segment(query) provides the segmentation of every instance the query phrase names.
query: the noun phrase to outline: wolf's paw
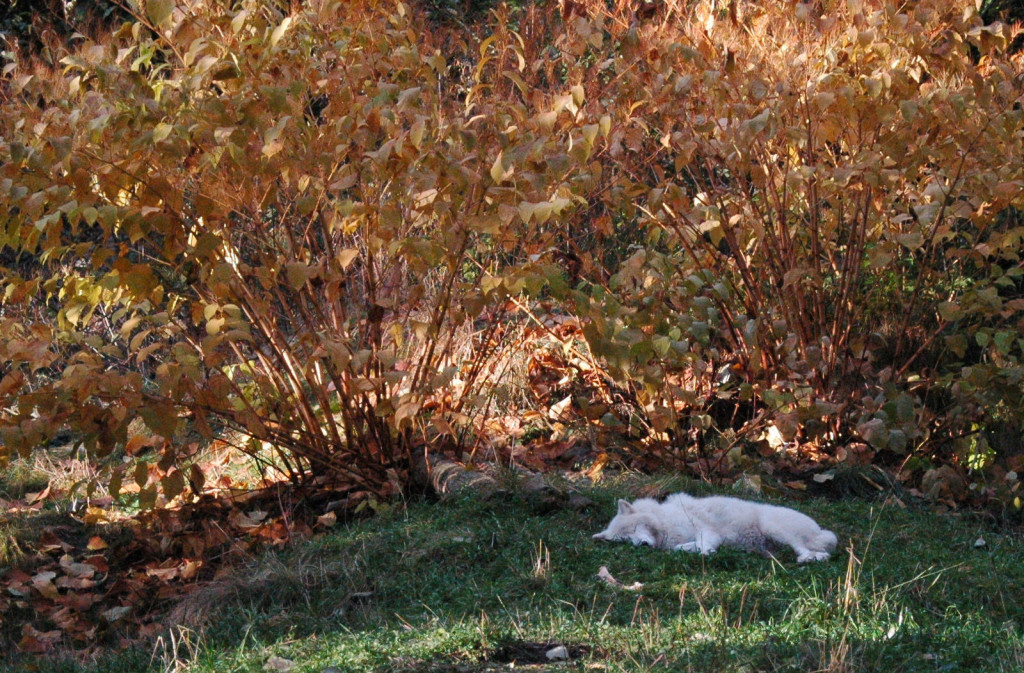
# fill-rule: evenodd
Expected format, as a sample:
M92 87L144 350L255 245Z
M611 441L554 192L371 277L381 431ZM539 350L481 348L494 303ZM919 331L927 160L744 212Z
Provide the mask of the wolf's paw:
M699 551L696 542L692 541L688 541L690 542L681 543L675 546L674 549L676 551L681 551L690 553L694 553Z
M830 557L830 553L823 551L817 551L803 550L797 555L797 563L803 563L821 561L827 561Z

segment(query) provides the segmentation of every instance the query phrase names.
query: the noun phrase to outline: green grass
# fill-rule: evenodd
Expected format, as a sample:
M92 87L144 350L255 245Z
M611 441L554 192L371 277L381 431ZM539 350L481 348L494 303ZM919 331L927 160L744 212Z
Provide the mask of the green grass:
M172 671L177 663L192 672L262 671L272 656L293 661L292 671L381 671L426 672L511 670L508 659L520 657L516 670L531 670L521 658L537 643L562 643L581 656L552 670L659 671L1024 671L1024 544L1018 531L991 529L975 516L935 515L928 507L903 508L864 501L808 501L797 506L838 533L843 550L829 562L798 567L789 552L776 561L728 549L710 557L591 542L590 535L608 523L616 498L637 495L638 482L622 482L586 492L596 503L587 511L558 510L546 513L515 497L491 503L469 498L440 503L414 503L350 525L294 549L264 555L178 608L175 617L192 626L175 628L153 649L138 649L95 663L95 671ZM594 577L603 564L623 583L643 582L642 592L612 589ZM87 666L47 662L36 671L80 671Z
M19 541L28 537L33 533L37 535L45 524L41 516L30 518L19 515L9 515L0 506L0 570L17 562L23 554ZM48 477L23 460L15 460L0 469L0 501L21 499L28 493L41 491L47 487Z

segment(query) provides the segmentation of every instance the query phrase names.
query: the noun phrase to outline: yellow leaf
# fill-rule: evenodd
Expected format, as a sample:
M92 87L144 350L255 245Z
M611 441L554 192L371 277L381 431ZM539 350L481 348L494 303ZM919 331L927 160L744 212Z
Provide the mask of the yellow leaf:
M208 320L206 324L206 331L208 335L213 336L219 334L223 328L226 322L224 318L219 317Z
M342 269L346 270L359 255L358 249L343 249L337 256L337 260Z
M227 127L219 127L214 130L214 139L219 144L223 144L228 142L232 134L235 130L236 126L231 126Z
M275 28L270 37L269 45L271 49L274 49L289 27L292 21L292 17L289 16L284 19L280 25Z
M161 28L165 28L169 26L171 21L173 11L175 8L175 4L173 0L148 0L146 6L147 16L154 26Z
M415 123L410 130L409 135L410 142L416 149L420 149L425 129L425 125L421 119Z
M539 224L544 224L550 218L554 207L552 203L548 202L542 202L534 205L533 214Z
M524 201L519 204L518 211L521 218L524 223L529 223L537 204L530 203Z
M490 170L490 175L495 184L499 184L511 177L514 171L514 167L510 166L507 170L503 168L503 152L499 152Z
M504 279L501 277L492 276L488 274L481 279L481 289L484 294L489 294L502 285Z
M539 125L544 131L548 132L552 131L557 120L557 111L547 111L537 115L536 119Z
M231 22L232 31L237 34L241 30L245 23L246 18L248 17L249 11L247 10L240 10L234 17Z
M571 92L574 104L577 108L583 105L585 97L585 91L581 85L576 85L571 88Z
M400 403L395 413L394 420L395 427L402 428L403 424L407 424L411 425L412 421L416 416L419 411L421 406L421 402L417 400L411 400Z
M108 548L108 544L101 537L97 536L92 536L87 545L87 549L91 551L96 551Z
M482 42L480 46L479 51L481 58L485 57L487 49L496 39L496 35L491 35Z

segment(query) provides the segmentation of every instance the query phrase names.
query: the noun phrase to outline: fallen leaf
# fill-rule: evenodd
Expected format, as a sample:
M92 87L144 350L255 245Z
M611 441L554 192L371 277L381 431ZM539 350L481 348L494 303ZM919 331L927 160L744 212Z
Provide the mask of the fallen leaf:
M32 576L20 569L14 568L7 573L5 579L15 584L23 584L31 581Z
M282 671L282 672L291 670L295 665L293 661L275 656L270 658L264 666L264 670L273 671Z
M102 615L108 623L113 623L119 621L129 614L131 608L127 606L118 606L109 609L102 612Z
M51 621L66 632L77 630L79 625L77 616L73 614L72 610L68 607L63 607L50 613L48 616Z
M55 630L44 632L39 631L29 624L25 624L22 628L22 638L18 646L22 651L33 653L42 653L47 651L52 648L55 642L61 638L62 634L61 630Z
M57 579L55 583L57 587L65 589L80 590L90 589L95 586L96 583L91 579L82 577L69 577L65 576Z
M39 573L32 578L32 586L43 596L50 599L55 599L59 596L59 592L53 581L56 577L56 573L52 571L44 571Z
M146 575L166 581L172 580L178 577L180 573L180 569L176 564L172 566L160 566L150 567L146 569Z
M112 507L114 500L113 496L107 495L103 496L90 498L89 505L93 507L97 507L105 509Z
M90 578L94 575L96 571L95 567L89 564L76 562L70 555L65 555L60 559L59 564L66 574L74 577L83 578Z
M52 531L46 530L41 535L37 547L39 551L44 552L59 551L70 552L73 548L59 539Z
M110 515L108 511L102 508L93 506L88 506L82 517L83 522L89 525L94 525L98 523L106 522L110 521Z
M101 537L97 536L92 536L87 545L87 549L91 551L96 551L108 548L108 544Z
M180 574L181 580L189 580L194 578L203 564L203 560L187 560L181 567Z
M568 412L572 402L572 396L568 396L554 404L549 408L548 415L551 420L566 420L569 416Z
M28 588L23 584L12 584L5 587L8 593L17 598L24 598L28 596L30 592Z
M49 496L51 491L49 483L41 492L25 493L24 500L27 505L32 505L40 502Z
M84 613L92 608L102 598L92 593L83 593L73 592L61 597L60 602L63 604L80 613Z
M266 517L268 512L260 510L255 510L245 513L239 511L232 514L229 519L230 523L241 528L252 528L258 526Z
M98 573L105 573L109 572L109 565L106 559L101 555L94 555L84 560L84 562L92 566Z

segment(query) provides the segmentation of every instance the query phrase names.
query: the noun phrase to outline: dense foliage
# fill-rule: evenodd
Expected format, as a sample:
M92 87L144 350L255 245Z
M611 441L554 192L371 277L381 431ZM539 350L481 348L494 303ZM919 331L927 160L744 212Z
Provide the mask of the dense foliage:
M594 395L576 394L571 405L594 427L623 427L647 449L705 470L729 464L738 441L765 436L772 451L812 444L824 456L842 456L855 443L867 453L983 466L1020 449L1022 386L1024 120L1020 55L1009 54L1013 30L948 2L742 3L564 3L494 11L472 26L396 2L310 2L288 16L275 5L238 1L231 8L150 0L132 21L102 42L81 41L62 59L59 73L17 57L4 69L0 138L0 245L3 279L0 453L33 452L68 427L95 458L157 452L153 463L112 462L111 491L134 480L143 505L200 491L204 474L190 462L189 428L208 438L231 428L250 438L239 446L300 483L314 476L388 496L409 483L412 453L426 441L471 446L512 397L506 376L524 315L577 315L593 360L608 372Z

